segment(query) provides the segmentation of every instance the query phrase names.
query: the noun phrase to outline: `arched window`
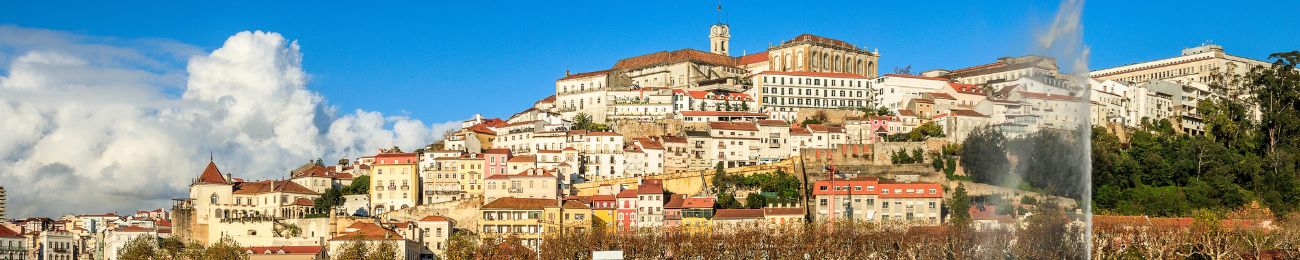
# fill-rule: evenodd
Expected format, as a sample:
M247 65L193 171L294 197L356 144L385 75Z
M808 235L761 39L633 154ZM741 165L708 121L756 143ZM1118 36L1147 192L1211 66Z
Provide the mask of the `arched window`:
M783 66L783 70L788 70L793 68L790 63L792 62L790 58L791 58L789 53L786 53L785 56L785 65Z
M804 56L802 51L798 51L796 55L796 66L801 69L805 67Z

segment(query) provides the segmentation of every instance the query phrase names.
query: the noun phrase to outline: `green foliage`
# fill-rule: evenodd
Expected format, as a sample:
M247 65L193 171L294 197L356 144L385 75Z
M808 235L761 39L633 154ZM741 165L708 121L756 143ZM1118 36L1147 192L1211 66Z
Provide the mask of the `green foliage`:
M580 112L574 116L573 120L571 124L571 130L603 131L607 131L609 129L607 125L595 123L590 115L585 114Z
M717 195L717 203L716 203L719 208L728 209L732 209L741 208L745 205L741 205L735 198L734 193L722 193Z
M762 208L767 205L767 197L759 193L753 193L746 197L745 203L745 207L752 209Z
M340 195L347 195L368 194L370 183L368 174L355 177L349 186L344 186L340 191Z
M749 111L750 107L746 104L748 103L746 102L741 101L739 106L741 111Z
M1010 167L1005 144L1007 138L999 131L990 127L981 127L971 132L963 142L960 160L968 176L977 182L993 184L1003 184L1010 172Z
M443 258L448 259L478 259L477 253L479 246L477 235L469 232L453 232L448 241L448 246ZM603 228L603 226L593 226L596 227Z
M335 207L341 205L344 201L341 190L334 187L332 187L325 190L320 197L314 199L314 209L318 212L330 212Z
M118 251L117 258L120 259L141 259L145 260L152 259L161 259L157 257L159 255L155 247L156 239L154 236L146 235L141 235L130 240Z
M339 252L335 253L338 255L333 256L333 260L363 260L368 259L369 249L368 251L367 245L359 240L354 240L343 244L340 248Z
M956 167L957 169L956 163L957 159L952 156L948 156L944 161L945 164L943 170L945 175L948 179L952 180L958 177L960 177L955 175ZM961 177L966 177L968 176L959 176Z
M965 229L970 228L973 221L968 210L971 208L971 198L968 194L963 184L959 183L948 202L950 212L951 212L950 222L952 226L961 229Z
M383 242L377 243L369 254L371 259L401 259L398 258L396 246L392 242L385 241Z
M936 154L935 154L930 157L932 157L931 161L931 165L936 171L940 171L944 169L944 161L942 155Z
M945 135L942 128L932 121L928 121L915 128L907 134L908 140L911 141L922 141L931 137L945 137Z

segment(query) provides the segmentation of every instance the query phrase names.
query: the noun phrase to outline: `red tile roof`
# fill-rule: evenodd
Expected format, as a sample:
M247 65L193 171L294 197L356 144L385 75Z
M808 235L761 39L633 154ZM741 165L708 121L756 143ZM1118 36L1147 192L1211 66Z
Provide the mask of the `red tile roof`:
M683 208L684 202L686 199L686 194L673 194L668 197L668 201L662 206L666 209L679 209Z
M969 84L965 84L954 82L948 82L949 86L955 91L959 93L977 95L983 95L984 93L983 89L976 85Z
M736 66L737 59L732 57L691 49L683 49L670 52L663 51L619 60L611 69L632 69L683 62L692 62L723 66Z
M830 125L820 124L808 124L807 127L810 131L815 132L823 132L840 133L844 132L842 127Z
M973 110L959 109L952 109L950 113L957 116L974 117L987 117L987 116Z
M750 131L758 131L758 129L753 123L741 122L709 122L709 128L716 130L727 130Z
M430 215L432 216L427 216L419 220L421 222L449 222L449 219L445 217L434 215Z
M759 219L764 218L764 209L718 209L714 215L713 220L727 220L750 219Z
M638 186L637 190L638 194L663 194L664 192L661 182L656 181L652 180L645 180L645 182Z
M491 149L488 149L483 152L485 154L510 154L511 150L510 149L502 148L495 148Z
M489 128L489 127L483 124L477 124L468 128L468 130L478 133L490 135L496 135L497 133Z
M636 140L638 144L647 149L663 150L663 146L661 142L657 140L650 138L637 138Z
M949 94L937 92L932 92L928 94L935 99L940 99L955 100L955 98Z
M898 116L902 116L915 117L917 115L911 110L901 109L897 111Z
M376 224L372 223L357 222L350 226L349 229L358 229L354 232L346 232L329 240L332 241L357 240L365 240L369 241L378 240L404 240L404 238L399 234L391 230L382 227Z
M692 197L690 198L686 198L683 202L682 208L713 208L715 204L715 198L711 197Z
M621 191L615 196L618 198L637 198L638 190L636 189L626 189Z
M291 181L262 180L264 181L250 182L241 182L235 183L233 193L238 194L261 194L275 192L293 193L311 195L319 195L319 194L311 190ZM272 189L272 183L274 183L274 189Z
M309 199L305 198L297 198L292 204L292 205L303 206L313 206L315 205L313 201Z
M802 127L792 127L790 130L791 135L811 135L810 131Z
M550 199L526 198L502 197L482 206L481 209L502 209L525 210L541 210L548 206L552 206L558 203L556 200Z
M218 169L214 162L210 161L209 163L199 177L196 184L228 184L224 177Z
M765 62L769 60L768 53L767 51L746 55L740 57L738 63L742 65L752 64L754 63Z
M679 90L673 90L674 94L680 94L687 95L694 99L726 100L737 101L750 101L752 100L750 96L744 93L715 92L711 91L701 91Z
M784 121L780 120L759 120L756 122L760 125L765 126L788 126L789 124Z
M784 215L804 215L804 208L763 208L764 214L765 216Z
M11 238L23 238L24 236L16 231L9 229L4 226L0 226L0 237Z
M551 95L547 97L535 102L535 104L550 103L554 103L556 99L556 95Z
M415 153L380 153L375 156L374 164L378 165L393 164L414 164L418 163L419 159L419 154Z
M589 77L594 76L603 76L608 74L609 70L600 70L598 71L587 72L581 73L571 74L561 78L558 80L565 80L572 79Z

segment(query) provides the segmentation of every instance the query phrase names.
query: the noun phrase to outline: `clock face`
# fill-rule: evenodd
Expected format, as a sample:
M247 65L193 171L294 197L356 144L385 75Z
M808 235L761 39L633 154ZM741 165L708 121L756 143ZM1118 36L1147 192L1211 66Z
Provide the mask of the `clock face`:
M716 35L727 35L728 31L728 27L724 26L715 25L713 28L713 34Z

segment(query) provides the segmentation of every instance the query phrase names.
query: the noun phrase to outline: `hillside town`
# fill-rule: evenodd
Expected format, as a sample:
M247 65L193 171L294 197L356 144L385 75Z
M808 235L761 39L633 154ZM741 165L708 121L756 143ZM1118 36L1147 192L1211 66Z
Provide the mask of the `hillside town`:
M1249 67L1268 63L1232 55L1216 44L1188 48L1167 58L1084 72L1063 72L1053 57L1025 55L914 73L908 70L883 71L879 64L886 52L824 36L800 33L754 54L733 51L729 24L710 25L706 50L687 48L623 58L602 70L557 73L553 95L538 97L533 104L500 104L524 107L517 113L495 117L469 113L458 129L425 147L373 147L374 153L354 158L303 158L301 166L276 173L274 179L254 179L222 171L223 165L240 164L215 155L194 169L188 194L158 208L131 212L90 212L80 215L37 217L6 216L6 207L36 207L7 204L4 187L0 187L0 259L119 259L118 252L136 237L171 238L208 245L234 240L251 259L329 259L344 254L351 243L390 244L401 259L448 259L456 237L472 237L477 241L511 239L525 250L540 250L548 235L566 232L635 232L649 230L723 231L728 229L845 221L905 227L927 227L945 224L955 211L969 212L980 229L1011 229L1023 222L1025 198L1059 200L1073 222L1081 222L1083 212L1072 199L972 182L962 176L961 165L931 167L949 145L960 144L976 129L993 128L1013 137L1044 131L1070 132L1085 129L1138 127L1162 121L1181 133L1198 134L1207 131L1197 103L1218 94L1210 89L1215 73L1242 74ZM1008 196L1008 204L954 208L949 202L959 185L973 195Z

